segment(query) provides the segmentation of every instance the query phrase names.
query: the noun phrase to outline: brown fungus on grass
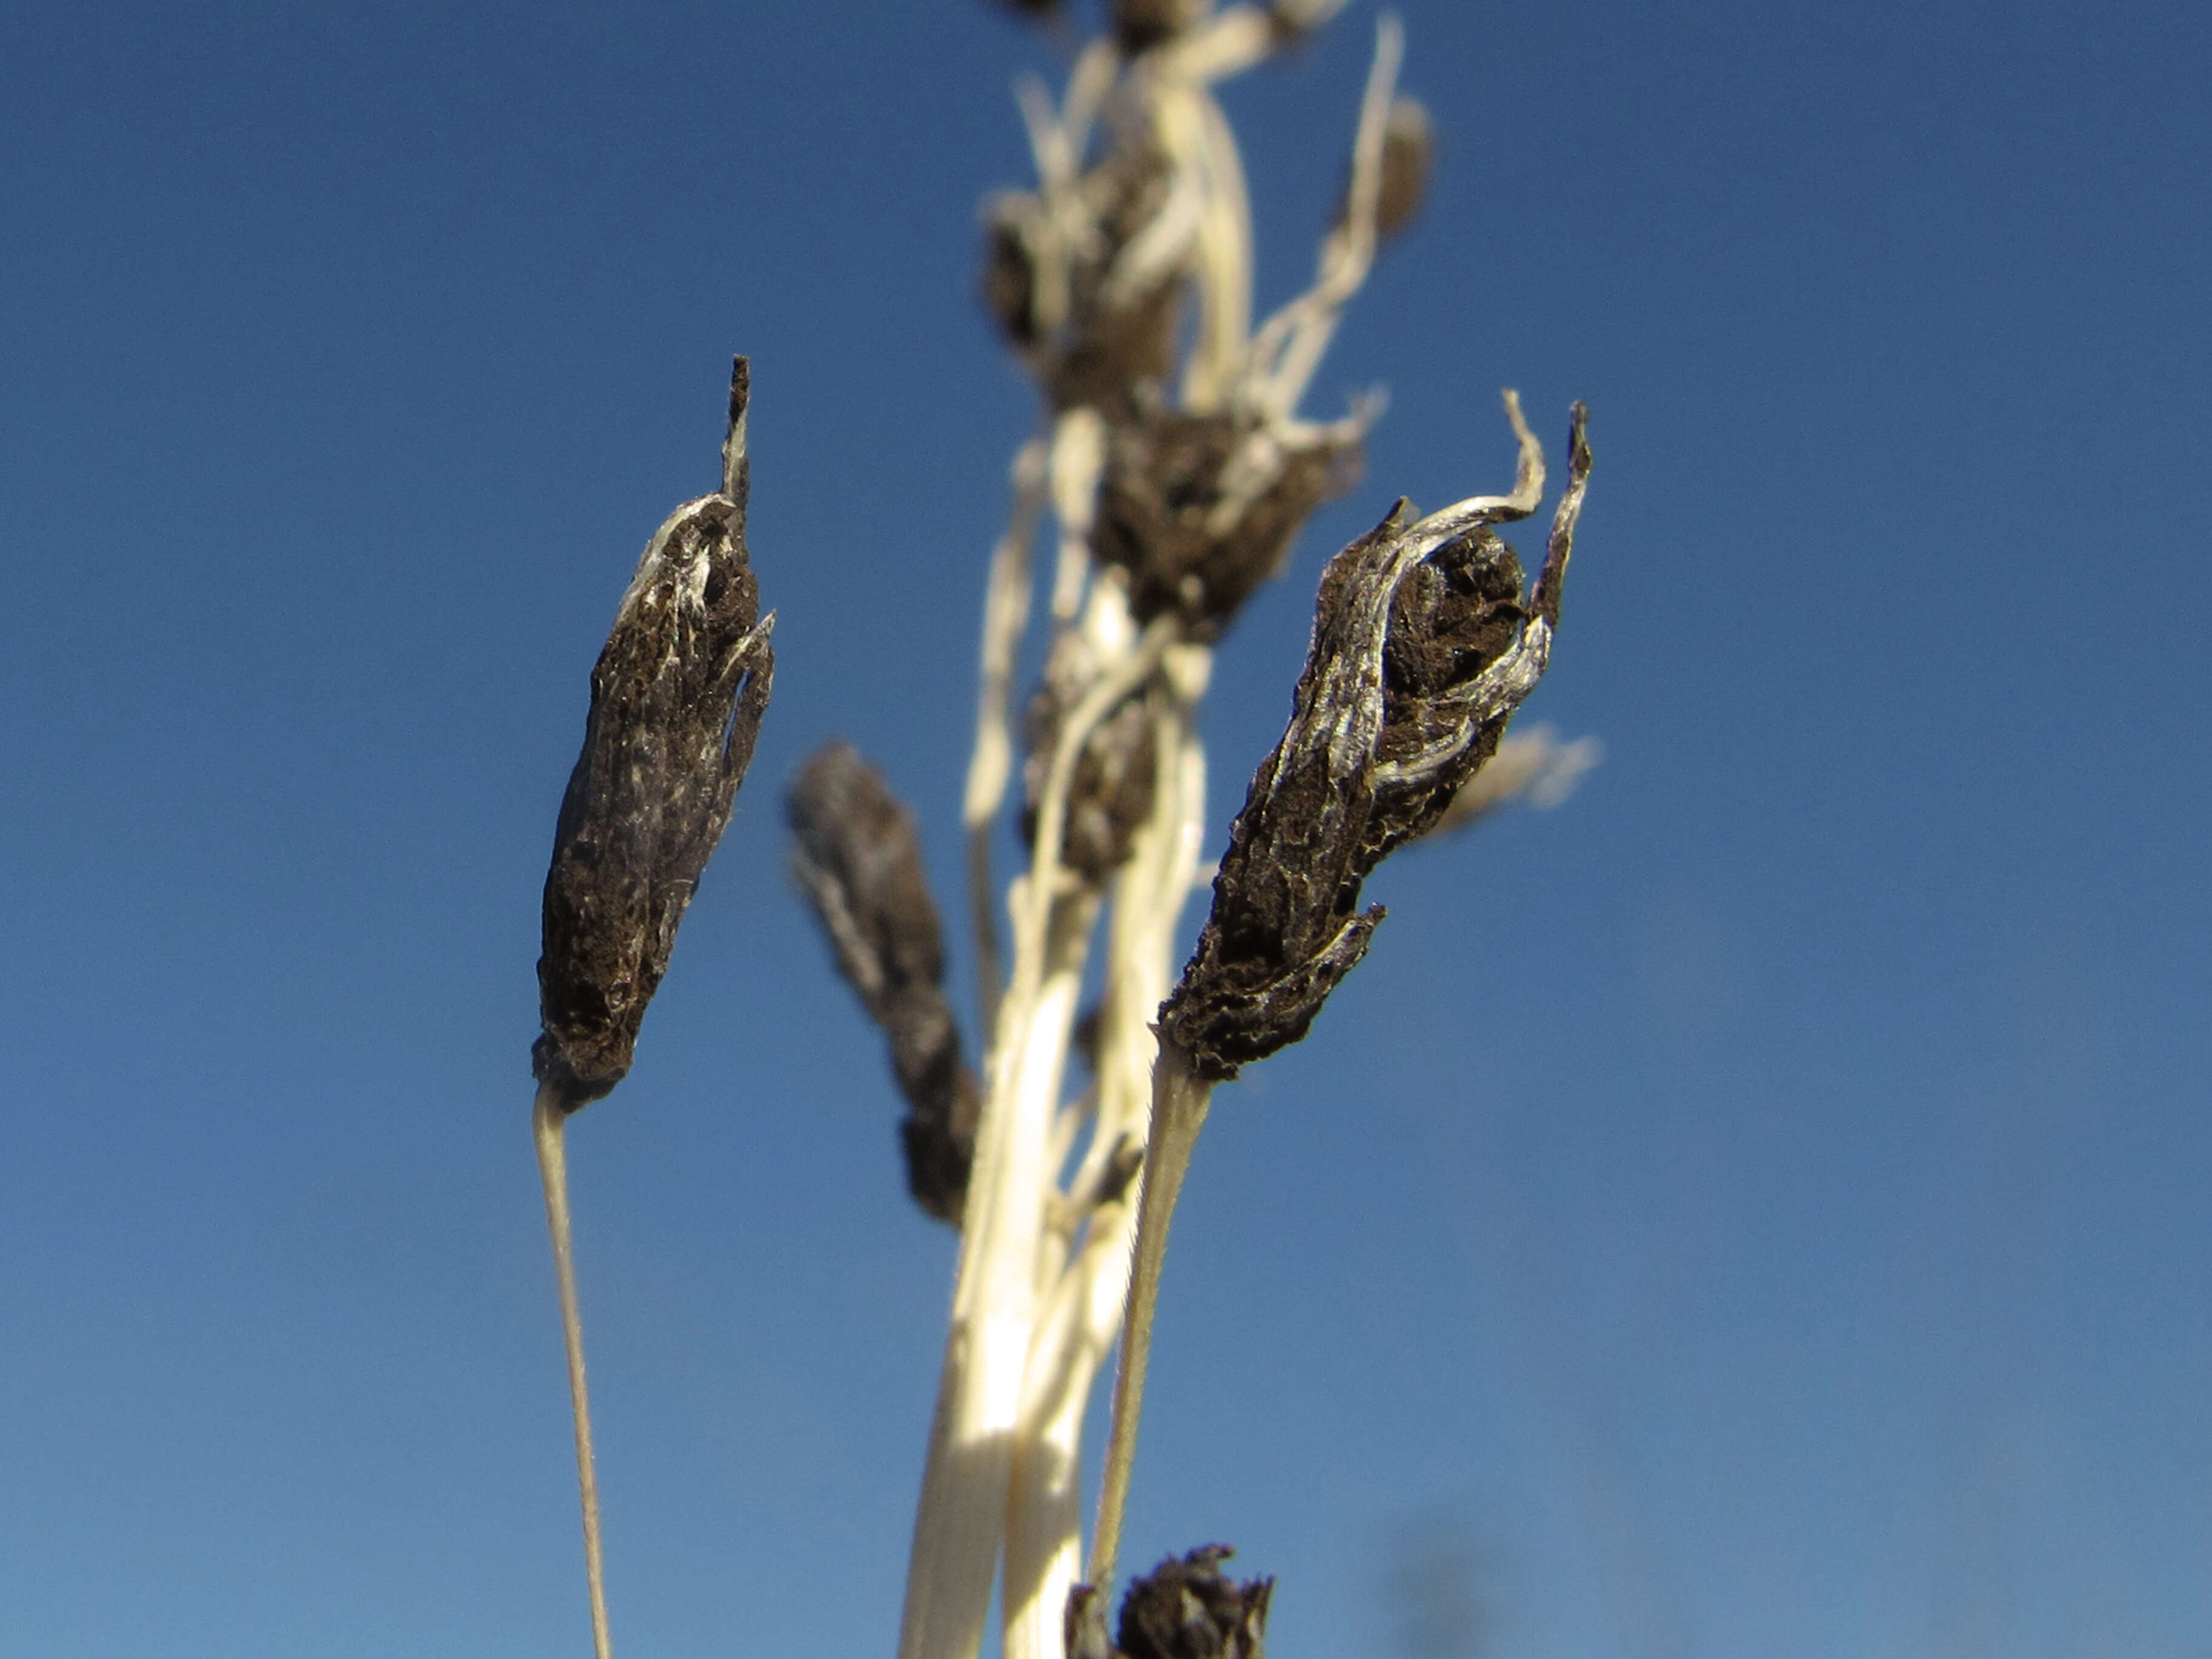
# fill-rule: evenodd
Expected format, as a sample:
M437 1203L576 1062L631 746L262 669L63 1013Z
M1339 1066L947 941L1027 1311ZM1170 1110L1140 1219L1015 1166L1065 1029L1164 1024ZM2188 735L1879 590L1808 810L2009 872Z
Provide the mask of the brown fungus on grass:
M1507 408L1522 441L1522 466L1512 495L1474 499L1414 522L1402 499L1381 525L1340 553L1323 573L1311 646L1285 736L1256 772L1214 883L1214 902L1194 956L1162 1012L1162 1034L1182 1048L1199 1078L1216 1082L1304 1036L1329 992L1362 957L1383 908L1358 909L1362 881L1390 850L1431 827L1488 757L1545 668L1590 463L1582 405L1574 407L1569 478L1534 590L1524 592L1520 562L1492 526L1533 513L1542 490L1541 454L1509 393Z
M643 1014L665 970L681 918L725 827L753 750L772 684L771 617L762 619L744 537L749 477L744 441L750 365L742 356L733 364L722 490L679 506L649 540L593 671L585 741L562 800L543 902L543 951L538 963L543 1032L532 1048L533 1074L568 1114L608 1093L629 1071Z
M1168 1557L1150 1574L1133 1580L1123 1599L1115 1640L1108 1641L1103 1592L1081 1584L1072 1592L1066 1620L1065 1643L1068 1659L1264 1659L1265 1629L1274 1580L1265 1577L1238 1584L1221 1571L1219 1565L1235 1553L1228 1546L1204 1545L1179 1559Z
M969 1180L980 1100L977 1081L963 1060L957 1022L943 988L945 956L938 911L929 890L913 817L878 773L849 744L835 741L810 758L789 792L786 811L794 838L791 867L830 940L839 969L887 1037L893 1072L910 1109L900 1128L910 1194L927 1213L958 1224Z
M1279 572L1298 530L1317 506L1350 489L1362 470L1362 447L1357 439L1322 434L1303 444L1286 445L1253 417L1228 414L1191 414L1152 405L1113 426L1097 499L1095 540L1098 558L1127 573L1133 612L1141 623L1170 611L1180 613L1191 638L1217 638L1248 598Z

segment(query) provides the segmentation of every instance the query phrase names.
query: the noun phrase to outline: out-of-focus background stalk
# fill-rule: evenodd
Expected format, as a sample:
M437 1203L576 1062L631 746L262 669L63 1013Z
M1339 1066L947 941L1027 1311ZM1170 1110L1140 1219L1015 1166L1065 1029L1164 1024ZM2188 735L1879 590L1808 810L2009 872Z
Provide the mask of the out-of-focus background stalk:
M1029 167L1004 86L1051 51L988 6L795 7L19 8L0 19L0 992L9 1102L0 1136L0 1650L74 1655L502 1654L573 1640L580 1613L559 1364L520 1109L539 884L591 657L648 525L696 484L732 349L754 359L752 557L780 614L776 708L628 1082L573 1130L612 1579L632 1651L882 1650L896 1616L951 1247L902 1196L893 1090L785 880L772 787L833 732L860 734L920 817L939 893L956 893L978 583L1033 407L975 300L979 197ZM1219 1096L1180 1220L1126 1563L1218 1535L1281 1582L1270 1636L1280 1656L1387 1650L1405 1618L1391 1565L1430 1516L1478 1543L1486 1654L2189 1654L2212 1618L2208 1178L2206 669L2209 374L2202 173L2212 23L2181 4L1509 9L1407 0L1407 71L1439 137L1429 207L1346 316L1307 407L1387 383L1365 484L1327 510L1221 647L1206 716L1216 825L1282 723L1322 559L1405 492L1441 506L1495 453L1495 388L1596 410L1605 458L1552 672L1526 714L1606 745L1573 800L1401 855L1374 884L1393 915L1314 1037ZM1329 214L1373 9L1356 4L1316 48L1225 89L1252 175L1262 311L1302 286Z

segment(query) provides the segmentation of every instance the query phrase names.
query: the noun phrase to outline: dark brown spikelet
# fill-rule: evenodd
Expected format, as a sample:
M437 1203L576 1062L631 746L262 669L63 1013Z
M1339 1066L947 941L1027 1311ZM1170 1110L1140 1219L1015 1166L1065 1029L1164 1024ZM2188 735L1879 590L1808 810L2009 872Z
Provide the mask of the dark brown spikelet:
M1120 266L1121 257L1167 207L1171 193L1170 169L1156 149L1136 145L1115 149L1085 173L1077 186L1097 234L1070 244L1042 197L1033 192L1002 191L987 205L983 296L1010 343L1029 361L1057 408L1122 408L1138 386L1162 385L1172 372L1183 281L1179 267L1134 276Z
M1065 867L1097 886L1128 858L1133 836L1152 813L1158 778L1153 716L1141 691L1125 701L1097 725L1087 738L1070 778L1060 859ZM1034 845L1040 805L1063 718L1080 701L1094 672L1091 651L1080 635L1069 631L1056 642L1043 678L1027 710L1023 836Z
M1377 207L1377 233L1384 240L1399 234L1416 218L1424 198L1434 148L1433 125L1424 105L1408 95L1395 97L1387 113Z
M1111 9L1117 45L1126 52L1136 54L1169 40L1199 20L1206 9L1205 0L1113 0Z
M893 1070L910 1109L901 1127L910 1193L924 1211L957 1224L969 1178L980 1098L975 1079L963 1060L957 1025L943 988L945 958L939 915L928 888L913 818L878 774L849 744L836 741L817 752L803 769L787 796L787 813L794 837L792 867L831 944L838 968L887 1036Z
M1312 641L1285 735L1256 772L1214 884L1214 902L1194 956L1162 1012L1162 1031L1184 1048L1199 1075L1215 1081L1303 1036L1328 994L1364 954L1382 908L1358 911L1362 880L1391 849L1429 829L1494 750L1510 717L1544 672L1590 462L1581 404L1576 405L1571 441L1571 472L1535 588L1524 595L1520 562L1492 526L1534 510L1508 499L1480 500L1413 523L1405 502L1333 560L1322 576ZM1540 460L1525 435L1523 473L1532 489Z
M1210 1545L1161 1562L1152 1573L1133 1581L1122 1601L1116 1641L1108 1643L1103 1614L1104 1597L1089 1586L1078 1586L1071 1595L1064 1638L1069 1659L1264 1659L1264 1635L1273 1579L1264 1577L1237 1584L1221 1572L1219 1565L1235 1553L1228 1546Z
M748 478L744 445L749 363L739 356L733 369L722 490L678 507L649 541L592 673L586 738L562 801L543 902L543 949L538 965L543 1032L532 1048L533 1073L570 1113L609 1092L629 1070L641 1021L665 969L682 916L727 821L770 695L773 617L763 620L744 538Z
M1402 233L1418 216L1424 198L1434 149L1434 125L1424 105L1411 96L1401 94L1393 99L1385 117L1376 210L1376 229L1378 239L1385 241ZM1349 214L1350 181L1348 167L1346 184L1339 200L1334 223L1342 228Z
M1218 638L1245 600L1280 569L1297 532L1316 507L1348 489L1359 475L1363 452L1356 440L1322 440L1307 447L1285 450L1245 419L1229 415L1194 415L1149 406L1112 429L1097 500L1095 541L1098 558L1128 573L1133 611L1141 623L1170 611L1180 611L1193 638Z

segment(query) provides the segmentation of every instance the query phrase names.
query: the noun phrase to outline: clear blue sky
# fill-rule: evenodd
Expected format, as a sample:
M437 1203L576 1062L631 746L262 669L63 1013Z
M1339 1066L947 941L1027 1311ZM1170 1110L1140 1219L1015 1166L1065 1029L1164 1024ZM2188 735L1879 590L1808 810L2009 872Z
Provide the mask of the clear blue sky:
M779 681L757 761L623 1088L572 1132L618 1643L631 1656L888 1652L949 1285L952 1241L902 1202L886 1070L783 877L780 787L813 744L850 735L915 804L948 898L981 568L1031 404L975 302L978 197L1027 175L1008 80L1053 46L977 3L15 6L0 24L0 1653L31 1659L437 1659L585 1650L559 1337L526 1132L538 889L595 651L647 533L714 480L728 354L755 360L753 556L778 625ZM1312 408L1387 384L1366 483L1320 520L1224 648L1209 719L1218 826L1283 720L1322 560L1402 491L1427 506L1502 483L1510 459L1495 390L1517 385L1551 441L1583 397L1599 460L1553 670L1528 711L1607 754L1570 805L1399 857L1375 884L1392 917L1312 1036L1220 1097L1176 1226L1127 1555L1224 1539L1276 1575L1278 1659L1396 1653L1389 1562L1411 1537L1473 1556L1499 1659L2202 1656L2212 1621L2212 880L2208 880L2212 12L2181 3L1557 5L1407 0L1407 84L1435 110L1443 145L1427 218L1387 257L1318 377ZM1302 284L1334 191L1374 11L1358 3L1312 51L1231 88L1260 221L1263 306Z

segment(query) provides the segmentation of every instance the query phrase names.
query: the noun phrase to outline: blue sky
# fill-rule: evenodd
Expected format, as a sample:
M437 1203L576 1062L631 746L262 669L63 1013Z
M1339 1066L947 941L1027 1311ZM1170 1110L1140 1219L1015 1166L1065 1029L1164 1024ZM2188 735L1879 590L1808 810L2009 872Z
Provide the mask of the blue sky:
M977 198L1027 175L1008 80L1057 48L981 3L270 6L18 6L0 27L0 1650L27 1656L495 1655L584 1646L559 1340L526 1133L538 889L596 649L646 535L714 479L728 354L754 358L752 556L778 623L778 685L754 769L623 1087L571 1133L617 1642L636 1655L888 1648L951 1272L951 1240L902 1200L889 1076L783 876L779 791L815 744L851 736L914 803L949 901L982 564L1032 404L975 302ZM1133 1561L1218 1537L1278 1576L1277 1655L1397 1652L1392 1560L1427 1549L1470 1561L1493 1654L1526 1659L2201 1655L2212 1618L2212 1267L2207 716L2210 19L2182 3L1507 6L1407 0L1407 85L1435 111L1442 147L1427 217L1387 255L1316 379L1310 410L1387 385L1365 483L1317 520L1223 649L1209 714L1217 831L1284 717L1322 561L1402 492L1427 506L1502 484L1511 459L1495 391L1518 386L1548 442L1585 398L1598 464L1553 671L1526 715L1604 742L1607 759L1569 805L1401 854L1374 884L1392 915L1312 1036L1221 1095L1178 1217L1127 1547ZM1264 307L1301 286L1334 194L1374 11L1358 3L1309 51L1229 89L1253 178Z

